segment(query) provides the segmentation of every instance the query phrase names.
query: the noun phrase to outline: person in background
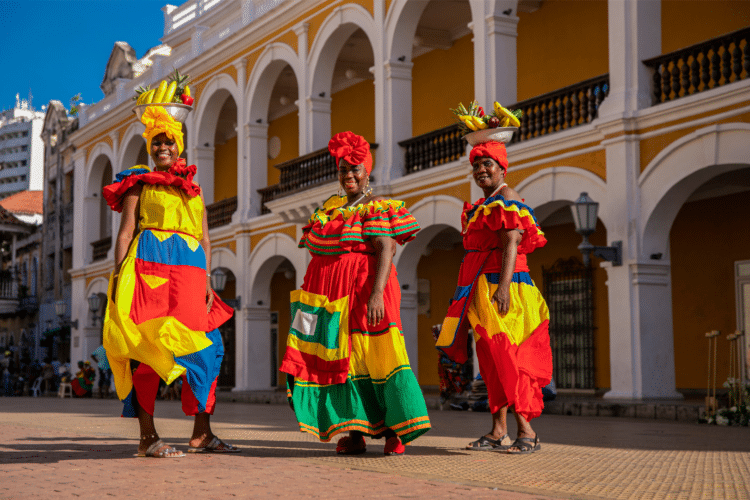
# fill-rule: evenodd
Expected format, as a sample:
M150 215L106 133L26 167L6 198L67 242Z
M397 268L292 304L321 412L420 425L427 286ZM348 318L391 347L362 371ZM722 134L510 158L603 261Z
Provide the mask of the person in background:
M103 345L101 345L91 354L91 358L97 363L98 374L99 374L97 382L99 397L101 399L110 397L110 389L112 378L112 372L107 359L105 350Z

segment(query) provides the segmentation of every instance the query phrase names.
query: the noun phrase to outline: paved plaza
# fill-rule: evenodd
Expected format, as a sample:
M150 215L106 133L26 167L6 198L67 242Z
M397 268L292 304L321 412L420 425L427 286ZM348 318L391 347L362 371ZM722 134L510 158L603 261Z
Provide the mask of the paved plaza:
M335 456L333 443L320 443L311 436L297 432L293 413L287 405L221 402L212 423L215 433L244 449L240 455L191 455L176 459L134 458L139 437L137 420L119 418L120 404L115 400L40 398L0 398L0 499L41 498L288 498L390 498L599 499L750 499L750 429L726 428L685 422L605 417L545 415L533 422L543 444L540 452L525 456L510 456L492 452L473 452L462 449L465 444L489 429L489 413L430 411L433 429L408 447L406 456L383 457L383 441L368 440L367 454L351 457ZM193 420L182 415L179 402L157 401L157 428L165 441L185 451Z

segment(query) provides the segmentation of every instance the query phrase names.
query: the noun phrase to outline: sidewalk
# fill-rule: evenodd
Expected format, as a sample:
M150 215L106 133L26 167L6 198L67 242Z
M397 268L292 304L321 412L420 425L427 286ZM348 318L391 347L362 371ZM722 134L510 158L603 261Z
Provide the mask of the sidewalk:
M488 413L430 411L433 429L408 447L404 457L383 457L381 441L368 440L368 453L353 457L335 456L333 443L320 443L311 436L298 432L292 411L285 405L221 403L212 421L215 433L244 450L241 455L190 455L175 460L133 458L138 442L137 420L119 418L120 403L112 400L78 400L51 398L1 398L0 403L0 427L4 432L0 451L0 498L100 498L109 496L165 499L189 496L196 498L393 498L598 499L750 499L750 431L746 428L727 428L675 421L555 415L544 415L533 422L543 444L540 452L525 456L510 456L492 452L471 452L462 448L489 428ZM158 401L156 424L163 440L185 451L193 420L182 415L178 402Z
M597 417L616 417L654 419L688 422L696 423L705 413L704 402L699 400L625 400L605 399L601 397L559 394L556 400L545 403L544 414L549 415L559 415ZM218 391L217 399L228 402L238 402L256 404L287 404L286 393L281 391L258 391L228 392ZM439 410L441 406L438 394L425 393L425 399L429 410Z

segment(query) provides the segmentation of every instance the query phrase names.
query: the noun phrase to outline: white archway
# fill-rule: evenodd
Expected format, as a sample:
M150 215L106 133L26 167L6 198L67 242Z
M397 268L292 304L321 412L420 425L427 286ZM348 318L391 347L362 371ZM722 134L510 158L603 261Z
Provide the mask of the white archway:
M347 4L334 9L322 24L313 41L308 59L309 79L305 87L306 109L305 115L306 119L305 127L300 127L307 133L306 144L311 151L325 147L331 135L331 94L334 69L340 53L344 45L354 32L361 29L367 37L376 62L381 60L381 32L371 15L364 7L354 4Z
M193 154L189 161L198 165L197 181L202 187L204 199L207 205L214 203L214 164L215 136L222 108L227 99L231 97L238 107L241 100L235 80L226 73L221 73L210 80L201 94L193 121L193 128L188 131L188 140L192 147ZM239 178L236 183L239 187Z
M113 173L115 174L132 167L138 164L138 159L141 148L146 142L142 135L145 127L139 120L129 126L123 135L120 145L117 157L117 163L113 165Z
M642 173L638 180L641 190L641 202L640 215L643 226L641 251L642 257L657 253L668 255L670 229L681 207L697 188L712 178L724 173L750 167L750 123L727 123L714 125L697 130L670 144L653 159Z
M563 166L544 169L529 176L518 184L515 189L524 200L534 211L538 221L542 221L563 206L572 203L580 196L581 192L586 192L595 200L602 202L606 201L606 183L599 176L583 169L574 167ZM608 223L600 214L600 218L606 227Z
M89 163L86 168L86 178L84 202L84 219L83 223L84 235L85 263L91 263L93 259L93 248L90 244L103 238L103 233L109 232L110 237L114 231L115 221L103 198L102 189L102 183L111 183L113 179L103 179L108 163L114 176L115 165L114 161L115 155L108 145L100 143L91 151ZM110 248L110 254L114 251Z

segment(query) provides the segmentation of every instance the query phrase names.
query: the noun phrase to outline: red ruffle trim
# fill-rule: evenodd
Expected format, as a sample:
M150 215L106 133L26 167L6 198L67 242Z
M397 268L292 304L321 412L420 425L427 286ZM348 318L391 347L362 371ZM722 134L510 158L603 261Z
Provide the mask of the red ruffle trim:
M201 189L199 186L183 178L167 172L156 171L139 174L130 175L120 182L116 182L103 188L103 196L109 207L114 211L121 212L123 208L123 200L128 191L137 184L161 185L175 187L185 192L188 196L193 197L200 195Z
M523 214L518 210L505 208L502 203L479 208L480 212L467 221L468 212L475 206L465 202L462 218L465 233L468 229L488 229L492 231L519 229L524 231L518 250L519 254L528 254L546 245L547 241L542 230L535 220L531 213ZM489 214L483 211L489 208Z

